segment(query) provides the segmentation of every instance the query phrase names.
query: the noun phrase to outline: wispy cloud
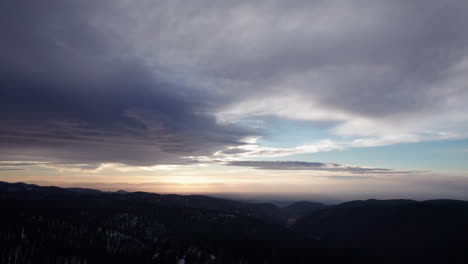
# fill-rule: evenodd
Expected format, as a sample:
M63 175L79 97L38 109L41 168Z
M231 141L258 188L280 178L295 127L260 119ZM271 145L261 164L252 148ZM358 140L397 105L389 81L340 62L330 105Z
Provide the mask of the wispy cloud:
M350 175L346 176L338 175L331 175L329 176L322 176L322 177L330 179L341 180L362 180L371 179L374 177L370 176L366 176L362 175L356 176Z
M358 166L344 165L332 163L310 162L300 161L232 161L227 163L227 165L232 166L251 167L256 169L269 170L306 170L317 171L340 172L345 172L353 174L389 174L412 173L418 173L421 171L401 171L383 168L361 167Z

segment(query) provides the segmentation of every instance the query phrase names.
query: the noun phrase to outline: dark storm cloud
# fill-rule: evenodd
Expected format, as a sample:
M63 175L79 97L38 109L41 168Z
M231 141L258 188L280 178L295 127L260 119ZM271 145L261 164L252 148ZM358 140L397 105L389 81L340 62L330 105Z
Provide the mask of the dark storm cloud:
M380 174L403 173L416 173L416 171L399 171L390 169L382 168L373 168L353 166L347 165L343 165L332 163L311 162L297 161L232 161L226 164L232 166L236 166L251 167L256 169L269 170L309 170L318 171L341 172L346 172L356 174ZM338 177L337 175L332 177Z
M134 165L177 164L192 162L181 157L187 156L208 155L226 146L239 145L241 138L247 135L246 131L227 125L218 125L213 117L205 114L210 106L204 103L204 94L184 86L162 81L139 59L132 55L124 40L114 35L112 30L98 26L95 22L103 17L112 15L114 11L109 1L53 1L1 1L0 6L0 30L2 40L0 44L0 160L14 160L96 164L104 162L114 162Z

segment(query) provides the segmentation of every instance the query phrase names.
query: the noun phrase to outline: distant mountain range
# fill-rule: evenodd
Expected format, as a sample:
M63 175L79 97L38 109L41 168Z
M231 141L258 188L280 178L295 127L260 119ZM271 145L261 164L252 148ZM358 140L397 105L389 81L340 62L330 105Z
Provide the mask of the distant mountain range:
M110 192L79 188L44 187L30 184L0 182L0 209L3 215L0 220L0 263L468 263L468 202L452 200L434 200L421 202L409 200L378 200L354 201L331 206L305 201L295 202L286 207L279 207L269 203L249 203L198 195L163 195L151 193L118 191Z

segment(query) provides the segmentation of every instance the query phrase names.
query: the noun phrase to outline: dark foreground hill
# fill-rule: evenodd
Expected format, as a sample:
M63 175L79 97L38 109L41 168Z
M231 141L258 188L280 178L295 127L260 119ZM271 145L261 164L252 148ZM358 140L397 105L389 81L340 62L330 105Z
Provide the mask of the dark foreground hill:
M298 220L292 228L296 231L311 238L319 240L333 248L347 248L354 256L358 253L367 256L372 256L388 263L468 263L468 202L452 200L433 200L420 202L409 200L369 200L365 201L354 201L327 208L307 215Z
M468 263L468 202L448 200L437 200L421 202L407 200L367 201L355 201L333 206L325 206L319 203L297 202L283 209L271 204L253 204L202 196L163 195L139 192L102 192L95 190L73 188L43 187L21 183L15 184L0 182L0 208L2 215L0 222L0 263Z

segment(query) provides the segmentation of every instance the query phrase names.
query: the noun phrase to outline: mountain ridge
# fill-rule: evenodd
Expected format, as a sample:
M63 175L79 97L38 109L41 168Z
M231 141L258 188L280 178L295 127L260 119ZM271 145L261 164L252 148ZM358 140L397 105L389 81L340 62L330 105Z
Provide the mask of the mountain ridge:
M298 201L286 207L279 207L270 203L257 203L253 204L201 195L160 194L141 192L104 192L91 189L71 188L0 182L0 209L5 215L0 222L0 263L29 262L33 259L49 263L100 263L104 262L127 263L175 263L182 259L188 263L309 263L313 261L321 263L412 263L416 262L433 263L465 263L468 250L468 202L446 199L419 201L401 199L387 200L356 200L334 205L326 205L305 201Z

